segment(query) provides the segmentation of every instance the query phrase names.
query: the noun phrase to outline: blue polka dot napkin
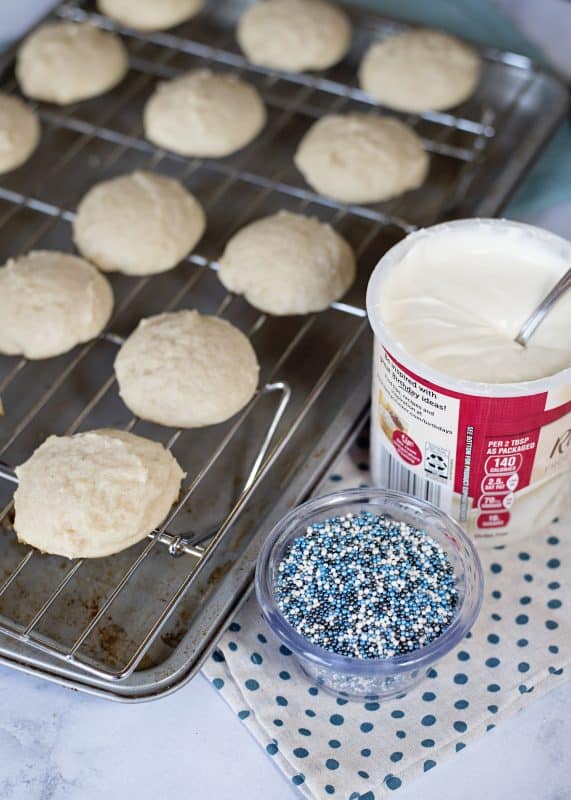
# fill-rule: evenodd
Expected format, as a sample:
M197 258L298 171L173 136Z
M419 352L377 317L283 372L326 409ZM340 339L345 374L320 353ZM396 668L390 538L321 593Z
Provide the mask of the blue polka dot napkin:
M325 798L331 795L346 800L374 800L401 787L468 745L473 739L493 729L498 722L569 677L571 658L571 620L566 610L571 604L571 513L552 525L547 533L516 544L481 552L486 578L485 599L478 622L459 648L438 664L422 684L405 697L380 704L348 702L331 697L314 686L299 672L288 650L277 641L262 619L254 595L241 609L203 671L254 736L306 798ZM368 480L366 451L355 447L341 459L320 493L361 485Z

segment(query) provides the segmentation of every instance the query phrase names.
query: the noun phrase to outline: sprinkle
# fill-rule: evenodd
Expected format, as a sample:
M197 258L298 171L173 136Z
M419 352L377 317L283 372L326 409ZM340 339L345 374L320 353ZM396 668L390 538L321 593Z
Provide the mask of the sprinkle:
M293 539L277 568L274 596L284 617L297 632L314 644L337 654L362 659L383 658L410 653L436 639L451 623L459 600L454 573L447 555L440 545L425 532L386 516L363 512L326 519L308 526L303 534Z

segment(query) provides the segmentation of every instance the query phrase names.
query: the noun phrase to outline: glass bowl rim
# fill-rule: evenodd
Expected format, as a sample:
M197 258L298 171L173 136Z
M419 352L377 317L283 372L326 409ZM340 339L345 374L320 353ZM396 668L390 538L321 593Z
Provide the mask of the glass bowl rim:
M280 640L294 653L332 671L366 674L392 674L413 669L425 668L434 663L453 649L473 626L479 614L483 600L484 576L480 559L473 541L450 515L428 502L401 492L372 487L342 490L310 499L296 506L277 522L266 539L257 560L255 578L256 595L265 621ZM273 551L281 536L296 517L333 509L337 506L361 502L367 499L390 500L407 503L428 511L446 523L460 543L466 547L469 555L468 560L474 568L476 597L470 608L466 609L466 594L449 628L427 645L405 654L386 658L362 659L338 654L314 644L297 632L285 618L274 599L270 583L270 561Z

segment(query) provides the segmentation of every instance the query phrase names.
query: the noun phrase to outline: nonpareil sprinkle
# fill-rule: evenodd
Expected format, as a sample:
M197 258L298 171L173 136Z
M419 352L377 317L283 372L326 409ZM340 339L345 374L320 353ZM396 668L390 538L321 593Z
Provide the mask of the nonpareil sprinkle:
M409 653L435 640L451 623L458 600L455 576L447 555L440 545L424 531L386 517L363 512L327 519L308 526L303 534L293 539L278 567L274 591L277 603L286 620L311 643L338 654L362 659L383 658Z

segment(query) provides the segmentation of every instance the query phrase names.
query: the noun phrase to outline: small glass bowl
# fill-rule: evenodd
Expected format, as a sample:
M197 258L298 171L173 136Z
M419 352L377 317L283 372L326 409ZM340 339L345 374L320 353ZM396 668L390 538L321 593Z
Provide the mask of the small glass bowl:
M481 564L473 543L452 518L431 504L398 492L379 489L355 489L336 493L310 500L292 510L274 528L268 537L258 559L256 571L256 593L265 620L281 642L291 650L301 669L311 681L338 696L351 699L385 699L405 693L422 680L429 669L459 643L474 624L482 604L484 580ZM426 531L446 552L455 573L458 595L456 613L449 627L436 639L427 645L408 654L382 659L360 659L336 654L313 644L294 629L283 616L274 598L273 589L279 564L292 540L304 534L306 527L329 518L350 513L356 515L365 511L380 515L384 514Z

